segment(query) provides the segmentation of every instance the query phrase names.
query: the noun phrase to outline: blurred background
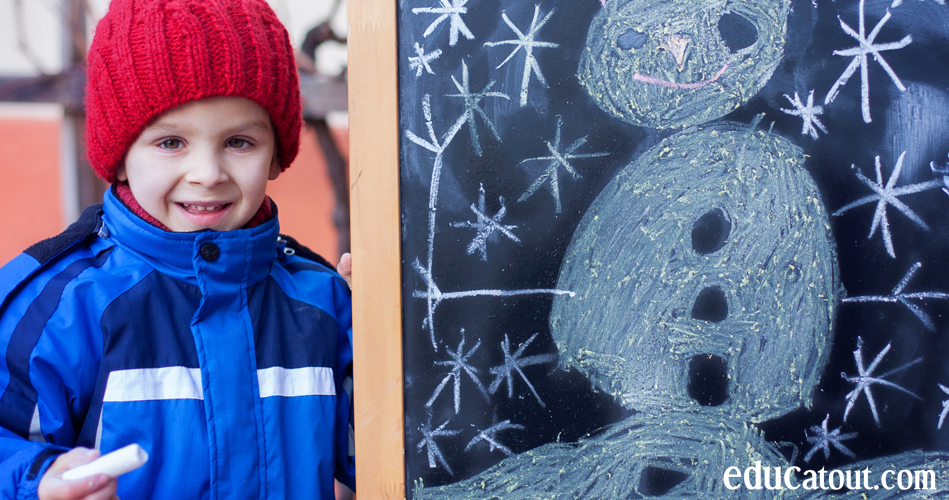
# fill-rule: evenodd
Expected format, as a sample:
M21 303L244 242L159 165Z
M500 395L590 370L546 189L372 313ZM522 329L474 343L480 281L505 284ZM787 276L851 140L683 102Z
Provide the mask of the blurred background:
M58 233L74 221L86 206L99 202L106 185L94 175L85 158L83 132L84 59L97 23L107 10L109 0L0 0L0 208L0 263L5 263L32 244ZM268 193L280 207L281 230L335 263L342 252L349 250L348 173L348 116L346 112L346 0L267 0L290 32L291 41L297 52L306 122L299 155L292 166L268 186Z

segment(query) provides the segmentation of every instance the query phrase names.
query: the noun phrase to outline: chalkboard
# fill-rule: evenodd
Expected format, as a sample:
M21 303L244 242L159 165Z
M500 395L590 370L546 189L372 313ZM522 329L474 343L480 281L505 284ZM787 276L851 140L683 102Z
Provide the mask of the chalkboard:
M801 485L807 470L906 469L933 469L940 490L949 491L949 118L949 6L940 0L399 0L397 12L405 477L409 498L628 498L712 494L715 498L764 493L732 488L722 479L728 467L797 467L791 479ZM819 495L822 491L804 488L787 496Z

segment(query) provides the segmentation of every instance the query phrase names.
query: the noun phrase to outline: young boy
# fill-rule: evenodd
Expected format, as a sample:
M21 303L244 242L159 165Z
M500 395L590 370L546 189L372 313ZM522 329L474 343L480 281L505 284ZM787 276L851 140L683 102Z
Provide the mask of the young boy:
M278 236L277 208L265 194L266 183L288 167L297 154L302 118L298 82L288 34L264 0L112 0L107 14L98 25L88 59L86 148L97 174L112 184L102 205L91 207L64 233L33 246L0 270L0 491L4 498L228 498L333 498L333 477L353 489L351 306L348 286L324 261L289 238ZM105 453L132 443L140 444L150 456L146 465L117 479L103 475L68 482L61 477L65 471Z

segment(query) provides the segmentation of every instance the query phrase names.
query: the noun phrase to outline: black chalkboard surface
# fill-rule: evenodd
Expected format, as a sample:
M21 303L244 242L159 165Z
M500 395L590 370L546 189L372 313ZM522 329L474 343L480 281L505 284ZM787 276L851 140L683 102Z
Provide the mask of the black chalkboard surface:
M875 489L886 470L926 471L936 480L934 491L949 491L949 205L949 5L939 0L399 0L398 5L406 481L413 498L636 498L650 496L819 497L832 485L880 499L899 490ZM848 471L871 470L857 485ZM778 474L786 490L770 490Z

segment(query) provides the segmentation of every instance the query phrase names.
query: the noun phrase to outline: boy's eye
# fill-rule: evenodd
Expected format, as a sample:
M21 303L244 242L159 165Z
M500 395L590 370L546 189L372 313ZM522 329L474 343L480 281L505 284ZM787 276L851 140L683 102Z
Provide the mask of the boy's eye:
M250 144L247 140L238 138L234 138L227 141L227 146L232 148L241 149L250 146Z
M170 138L164 140L159 143L159 147L166 149L179 149L182 145L182 141L179 139Z

